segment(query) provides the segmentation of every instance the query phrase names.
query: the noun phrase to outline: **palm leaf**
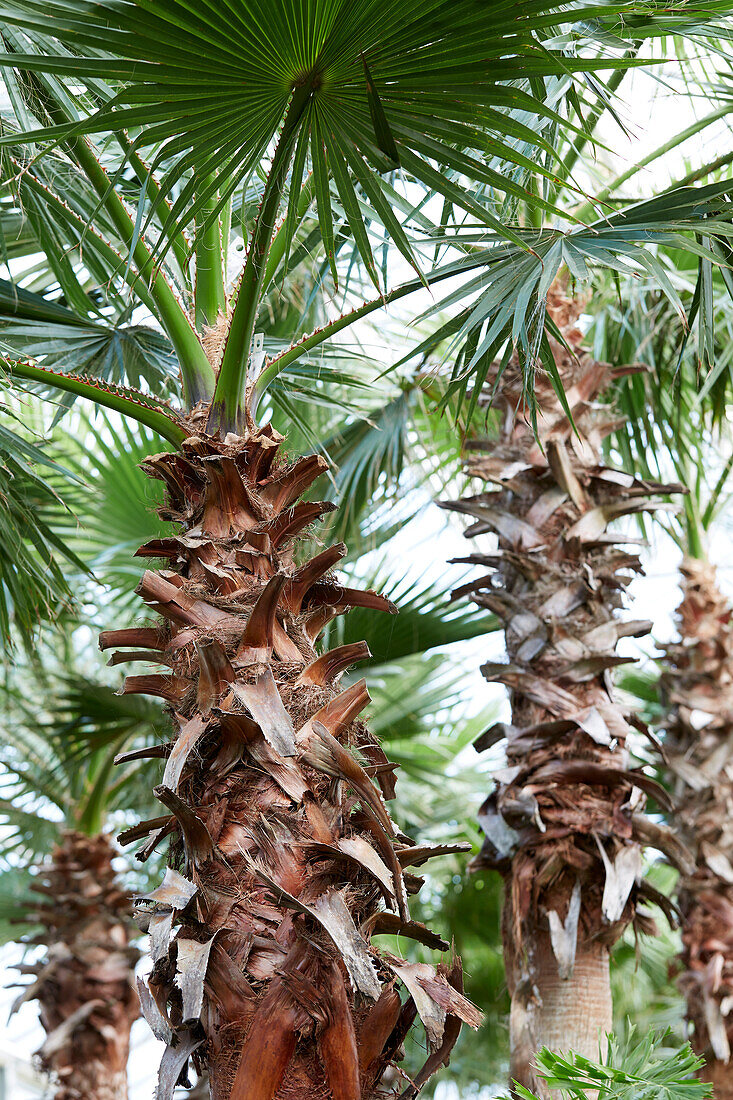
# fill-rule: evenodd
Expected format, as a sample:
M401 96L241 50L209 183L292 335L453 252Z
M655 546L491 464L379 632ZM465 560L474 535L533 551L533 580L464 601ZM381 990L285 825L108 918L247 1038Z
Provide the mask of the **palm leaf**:
M14 637L31 646L39 624L45 618L54 618L69 604L71 593L63 567L63 561L83 572L86 567L43 516L49 508L58 509L60 503L50 482L40 475L37 467L45 467L52 477L69 484L70 472L53 462L46 452L21 434L19 417L7 405L0 406L0 458L0 627L0 644L12 647Z
M411 175L497 230L502 226L490 210L453 181L457 173L489 188L523 193L510 176L488 167L492 157L507 166L531 166L515 138L540 148L547 145L538 130L519 121L519 112L545 120L556 116L545 100L544 77L588 73L610 65L629 66L633 59L598 59L598 47L586 57L571 48L545 48L542 41L579 31L587 46L604 31L622 35L629 20L638 39L690 26L683 5L661 16L656 5L626 2L595 7L575 4L563 12L541 0L490 6L463 0L448 11L438 0L432 0L417 14L403 4L373 0L358 5L322 0L305 10L294 0L243 5L230 0L224 14L208 5L195 12L180 0L116 4L18 1L7 5L6 23L26 37L27 49L3 60L17 69L62 77L96 90L96 111L32 132L33 141L123 130L138 132L133 147L153 150L152 170L160 173L161 196L172 196L172 209L164 229L166 239L199 212L210 196L192 184L189 173L195 164L198 176L216 175L220 208L241 180L253 173L280 127L293 91L306 90L296 125L310 136L311 159L318 174L325 168L325 147L338 164L339 190L349 209L348 220L357 239L361 234L354 181L341 157L348 148L357 176L366 171L372 188L381 191L381 174L398 163ZM324 230L329 219L330 193L321 186L318 206ZM99 96L101 80L116 83L115 95Z

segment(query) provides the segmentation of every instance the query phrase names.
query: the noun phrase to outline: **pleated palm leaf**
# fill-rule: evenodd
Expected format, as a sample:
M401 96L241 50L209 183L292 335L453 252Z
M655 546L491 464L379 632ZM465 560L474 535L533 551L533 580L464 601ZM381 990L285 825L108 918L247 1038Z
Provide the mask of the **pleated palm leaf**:
M14 377L82 396L136 419L161 435L176 449L149 457L145 470L166 487L161 517L175 526L137 551L166 565L144 573L139 586L147 620L104 632L101 647L165 670L127 677L124 693L161 696L174 712L174 741L157 795L166 812L147 845L174 838L165 882L144 899L156 962L142 1006L166 1047L157 1100L167 1100L191 1056L209 1069L214 1100L330 1095L345 1100L378 1094L418 1013L426 1028L431 1052L406 1093L411 1096L448 1057L462 1020L476 1026L479 1014L461 993L460 964L416 966L377 948L371 937L385 926L419 938L429 935L408 918L409 867L426 853L397 830L382 798L391 794L390 766L358 716L369 700L363 683L339 691L340 674L368 651L353 642L319 654L316 642L328 622L352 606L391 613L387 598L341 584L332 571L345 552L338 543L308 557L305 534L333 505L303 498L327 467L321 456L287 460L280 433L260 419L265 396L297 361L355 322L429 283L481 270L493 275L519 260L484 340L455 380L459 392L499 332L526 331L526 306L562 243L555 234L538 246L505 217L507 196L551 208L546 198L529 196L515 175L554 152L541 130L546 119L574 125L547 103L562 79L571 105L584 74L635 63L617 53L630 29L640 39L705 25L726 7L621 3L563 9L535 0L497 8L470 0L413 11L403 4L273 3L192 9L176 0L119 4L15 1L4 6L2 65L14 114L1 138L16 200L10 214L37 242L37 264L53 268L63 301L84 331L85 345L119 347L122 328L135 363L161 361L159 342L128 332L136 310L163 328L180 372L181 387L149 380L138 394L54 369L55 345L38 366L13 346ZM373 241L388 241L419 274L334 318L266 362L257 335L267 292L296 260L291 245L313 200L318 219L317 247L337 284L339 238L352 236L358 261L379 285ZM730 233L729 203L715 188L596 227L594 258L602 264L621 251L642 257L661 233L687 233L704 217L711 236ZM477 251L429 226L411 201L410 181L464 210L480 228ZM261 188L240 273L229 255L231 198L247 181ZM448 245L449 262L432 264L436 243ZM484 317L497 305L495 281ZM32 291L32 265L21 289ZM617 55L600 56L609 39ZM398 167L408 184L394 187Z

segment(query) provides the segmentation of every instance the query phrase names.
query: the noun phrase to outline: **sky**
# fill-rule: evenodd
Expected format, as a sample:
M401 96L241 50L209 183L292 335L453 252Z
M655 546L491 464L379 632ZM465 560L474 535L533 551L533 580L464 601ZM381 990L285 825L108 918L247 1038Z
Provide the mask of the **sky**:
M634 73L623 87L622 112L626 134L608 117L599 131L612 152L598 154L616 165L619 173L689 126L711 108L702 96L692 103L673 94L682 77L670 71L664 84L643 73ZM640 643L642 653L649 653L655 642L674 637L674 610L678 597L676 574L679 556L671 541L657 537L653 546L644 552L646 575L634 581L630 589L630 617L651 619L654 623L653 639ZM443 562L466 551L460 520L430 507L396 540L391 550L401 561L410 562L416 576L430 574L443 584L453 583ZM730 131L723 120L717 127L689 140L683 148L649 170L645 185L650 193L685 173L689 166L705 162L730 149ZM499 634L466 645L465 664L473 670L466 680L470 706L477 710L490 703L506 712L506 700L501 687L485 684L478 671L479 662L500 657L503 651ZM134 1053L130 1063L130 1100L149 1100L161 1049L140 1020L133 1031ZM0 1060L4 1050L26 1061L43 1040L35 1004L28 1004L11 1020L0 1044ZM733 595L733 569L727 550L729 530L720 528L711 548L711 559L719 563L722 586ZM390 359L389 326L385 326L386 341L380 345L379 329L370 328L364 336L371 352L383 362ZM16 978L9 966L18 959L17 949L10 947L0 953L0 969L5 965L5 982L0 975L0 987ZM18 991L0 991L0 1018ZM414 303L415 310L428 307L431 300L426 291L422 301ZM453 1090L444 1089L441 1100L459 1100ZM626 646L632 651L635 644L628 639ZM694 80L694 70L683 75ZM26 1100L19 1095L11 1100Z

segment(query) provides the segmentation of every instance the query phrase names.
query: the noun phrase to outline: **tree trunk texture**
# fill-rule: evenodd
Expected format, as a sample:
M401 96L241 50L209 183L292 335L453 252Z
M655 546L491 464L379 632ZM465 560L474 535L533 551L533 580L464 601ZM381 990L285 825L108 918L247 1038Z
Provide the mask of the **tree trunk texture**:
M598 1038L611 1031L613 1022L609 972L609 953L605 944L586 941L577 945L573 969L566 977L561 976L550 938L546 932L538 931L534 941L527 945L528 969L535 977L535 987L541 991L541 997L524 998L515 988L510 988L511 1002L510 1033L511 1037L537 1036L535 1049L544 1046L559 1052L574 1051L596 1061L605 1043ZM512 1050L514 1061L528 1053Z
M683 938L681 987L685 995L694 1049L708 1061L703 1075L715 1085L715 1097L733 1097L733 1066L730 1061L733 1042L733 607L719 590L714 568L708 562L686 559L681 567L683 597L678 610L680 640L666 647L667 666L662 679L664 697L671 711L665 742L677 807L675 819L682 838L694 855L694 865L679 877L678 900L683 916Z
M393 768L358 716L370 701L363 679L342 691L337 684L346 668L369 656L365 643L343 646L319 655L316 641L329 620L353 606L395 611L386 598L340 586L332 570L346 550L336 544L309 556L307 530L334 506L300 499L327 466L315 455L287 463L279 456L282 440L270 427L252 427L246 437L190 435L178 452L150 457L145 468L167 486L162 515L178 525L178 532L140 548L140 556L167 559L170 569L144 573L138 592L162 621L101 636L101 647L132 646L131 660L157 661L168 671L128 677L123 691L156 695L168 702L175 730L161 784L155 792L168 814L132 831L149 837L138 856L144 859L166 835L171 837L171 859L164 883L140 902L149 931L154 970L141 991L142 1009L156 1034L167 1041L156 1100L170 1100L177 1080L185 1078L188 1059L209 1072L212 1100L356 1100L387 1095L380 1087L386 1070L401 1058L403 1041L418 1013L428 1034L429 1058L413 1084L403 1078L404 1097L411 1097L448 1057L462 1020L477 1027L481 1014L464 998L459 960L444 965L410 964L371 943L374 934L398 932L439 950L449 946L408 916L407 899L422 883L410 870L438 850L415 845L396 828L384 803L394 792Z
M499 869L505 879L504 954L511 997L511 1075L540 1095L546 1092L532 1070L533 1055L544 1045L595 1055L612 1022L607 952L631 920L646 931L652 922L635 908L648 889L640 880L644 791L665 797L645 775L630 770L625 741L635 720L615 698L610 671L625 660L616 654L618 638L647 634L651 623L618 619L626 587L641 568L630 538L608 532L613 519L658 506L653 495L676 488L643 482L602 464L601 441L618 423L610 406L597 403L612 379L611 369L582 352L576 321L581 307L553 288L548 309L573 351L553 345L574 423L575 431L545 375L537 373L536 390L540 411L536 441L522 397L522 378L515 359L502 374L492 403L502 417L498 440L470 442L469 474L489 484L487 490L447 506L476 520L464 533L470 538L488 533L498 536L498 549L459 560L485 567L483 576L457 590L500 616L505 628L508 662L482 665L485 677L510 689L512 724L497 724L477 742L479 750L506 738L507 763L479 814L486 841L470 867Z
M40 963L19 968L34 975L34 981L17 1000L14 1009L29 999L39 1000L41 1022L48 1036L37 1055L43 1070L49 1074L55 1087L54 1100L127 1100L127 1068L131 1025L141 1012L134 984L134 968L140 953L130 943L131 903L118 884L112 862L116 850L105 835L91 837L67 830L33 889L48 900L38 905L32 917L44 926L44 932L33 941L49 948Z

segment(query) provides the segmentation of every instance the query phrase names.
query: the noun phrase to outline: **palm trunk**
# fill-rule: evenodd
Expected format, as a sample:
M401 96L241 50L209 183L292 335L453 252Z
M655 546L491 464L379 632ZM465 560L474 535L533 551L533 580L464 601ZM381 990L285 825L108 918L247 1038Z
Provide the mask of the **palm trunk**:
M506 737L507 766L479 814L486 841L471 868L497 868L506 879L503 937L507 979L511 997L511 1076L533 1091L547 1092L532 1071L532 1056L544 1045L595 1057L612 1020L607 952L630 921L645 922L635 905L644 888L638 881L642 857L634 825L651 782L630 770L625 744L631 718L614 696L610 672L624 660L615 654L619 637L645 635L651 624L617 619L626 586L641 567L626 538L607 532L612 519L654 507L651 496L670 487L644 483L603 466L600 444L616 423L612 409L596 403L612 379L610 370L580 350L581 335L574 325L579 309L553 289L549 309L576 355L556 345L554 350L577 434L545 377L538 377L539 443L535 440L521 397L521 376L514 363L502 375L494 402L504 416L498 441L468 444L479 453L468 462L468 473L490 484L488 490L448 506L476 519L465 535L498 534L498 550L462 559L490 570L460 590L497 614L505 625L508 663L483 665L484 677L510 689L512 724L496 726L481 739L484 748Z
M707 1060L703 1076L714 1084L716 1098L733 1098L733 1067L730 1063L733 1040L733 914L733 760L733 608L718 588L715 571L707 562L688 559L682 565L683 598L678 610L680 641L666 647L667 668L662 683L671 714L665 743L669 768L675 785L676 825L695 858L694 870L679 877L678 898L683 917L682 975L680 983L685 995L694 1049Z
M409 1096L448 1058L462 1019L476 1027L480 1014L461 994L461 966L410 965L371 944L373 934L398 931L430 946L447 948L437 936L409 919L406 898L422 881L403 869L422 862L432 853L399 834L384 805L393 792L392 768L358 716L370 700L363 680L340 692L336 684L346 668L369 655L365 644L344 646L318 656L315 643L327 622L353 605L393 612L387 599L340 586L332 571L346 548L333 546L307 559L304 531L333 507L298 500L325 468L322 458L308 457L286 465L278 456L282 440L271 428L251 428L246 438L189 436L178 452L150 458L146 470L166 484L167 502L161 514L180 525L179 532L141 548L141 556L167 558L172 569L145 573L138 591L163 622L102 635L100 645L140 648L130 659L158 660L168 672L127 678L124 691L157 695L169 702L176 727L163 779L155 793L170 814L135 830L150 835L143 858L169 833L172 839L170 867L162 885L144 900L155 966L140 999L153 1030L169 1044L161 1067L158 1100L169 1100L190 1056L210 1074L212 1100L317 1100L356 1100L376 1096L386 1070L401 1058L403 1040L418 1012L429 1034L430 1057ZM400 981L410 994L403 1003L397 992Z
M38 1054L42 1068L52 1077L55 1100L126 1100L130 1030L140 1008L134 985L134 969L139 953L130 943L130 903L117 881L112 864L114 849L106 835L91 837L68 830L62 837L34 890L46 898L32 917L44 926L44 933L36 939L49 949L38 965L20 968L36 977L16 1003L35 998L40 1002L40 1019L48 1036Z

